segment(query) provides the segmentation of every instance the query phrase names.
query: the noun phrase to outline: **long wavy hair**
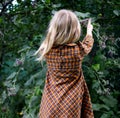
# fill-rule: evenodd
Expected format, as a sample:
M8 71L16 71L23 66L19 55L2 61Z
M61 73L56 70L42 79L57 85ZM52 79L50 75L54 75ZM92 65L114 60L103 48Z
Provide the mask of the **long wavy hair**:
M55 46L71 43L78 41L80 37L81 31L81 26L77 17L72 11L63 9L64 10L60 10L54 14L54 15L50 22L47 33L45 40L43 41L39 48L36 52L35 55L37 54L39 56L38 59L40 62L43 59L46 54L50 51L53 46Z

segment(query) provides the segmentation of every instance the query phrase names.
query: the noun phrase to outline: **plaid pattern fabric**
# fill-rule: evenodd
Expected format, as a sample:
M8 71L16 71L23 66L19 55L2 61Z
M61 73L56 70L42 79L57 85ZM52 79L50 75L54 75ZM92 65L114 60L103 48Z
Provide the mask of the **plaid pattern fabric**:
M46 60L48 69L46 77L46 81L45 83L44 90L40 106L39 118L94 118L91 102L89 92L82 72L81 65L83 57L89 53L92 48L94 40L90 35L86 36L82 42L73 43L55 47L54 46L46 56Z

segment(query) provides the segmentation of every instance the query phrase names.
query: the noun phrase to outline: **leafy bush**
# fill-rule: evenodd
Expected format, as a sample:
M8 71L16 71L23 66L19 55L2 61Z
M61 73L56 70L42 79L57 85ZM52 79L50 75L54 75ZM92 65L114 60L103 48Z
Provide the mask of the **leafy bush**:
M1 8L0 13L0 76L0 118L36 118L38 115L42 94L45 82L46 70L47 70L45 62L44 63L40 63L35 60L37 58L33 54L38 48L40 43L44 38L45 32L44 32L47 28L48 22L55 11L64 8L70 9L74 10L79 19L85 19L91 16L94 27L94 31L93 31L95 42L92 52L84 59L83 64L83 69L85 77L87 83L89 88L94 110L95 118L120 118L120 85L120 72L119 74L120 66L120 48L119 25L118 27L119 19L119 3L117 0L107 1L100 1L96 0L89 2L88 0L80 1L78 0L69 2L60 0L61 1L55 0L44 0L40 1L32 0L28 0L20 1L22 0L17 0L18 4L13 6L12 2L7 1L2 4L0 3ZM83 30L82 33L85 31L85 27L82 27ZM84 37L85 33L81 35Z

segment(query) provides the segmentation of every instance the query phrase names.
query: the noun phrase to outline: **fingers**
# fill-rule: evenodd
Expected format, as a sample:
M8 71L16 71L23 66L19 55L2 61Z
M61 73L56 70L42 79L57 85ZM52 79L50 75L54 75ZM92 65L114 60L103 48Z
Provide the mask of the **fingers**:
M88 25L91 25L91 18L89 18L88 23Z
M92 27L91 21L91 17L88 21L87 30L87 34L92 35L93 25Z

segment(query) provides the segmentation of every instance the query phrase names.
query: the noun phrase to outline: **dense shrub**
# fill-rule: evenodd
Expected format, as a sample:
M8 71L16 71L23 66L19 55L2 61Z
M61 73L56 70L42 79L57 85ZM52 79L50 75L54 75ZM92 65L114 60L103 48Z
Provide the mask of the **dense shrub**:
M37 62L35 56L33 56L34 52L39 48L40 42L44 39L48 23L55 11L64 8L73 10L79 18L80 20L87 18L91 16L94 27L93 36L94 34L95 43L92 52L87 56L85 58L83 62L83 69L86 81L88 85L90 92L92 100L95 118L120 118L120 101L119 103L120 95L120 72L119 74L120 66L120 43L119 30L120 26L117 24L120 24L119 18L120 14L119 6L120 4L117 0L108 1L104 1L92 0L91 1L85 0L78 0L69 2L68 0L63 1L61 0L39 0L41 1L33 0L17 0L18 3L15 5L11 2L14 0L9 0L7 1L1 1L0 6L0 56L0 106L0 118L36 118L38 114L39 110L40 102L44 86L45 80L46 70L47 70L45 62L41 63ZM84 32L86 28L82 26L82 36L80 40L85 36Z

